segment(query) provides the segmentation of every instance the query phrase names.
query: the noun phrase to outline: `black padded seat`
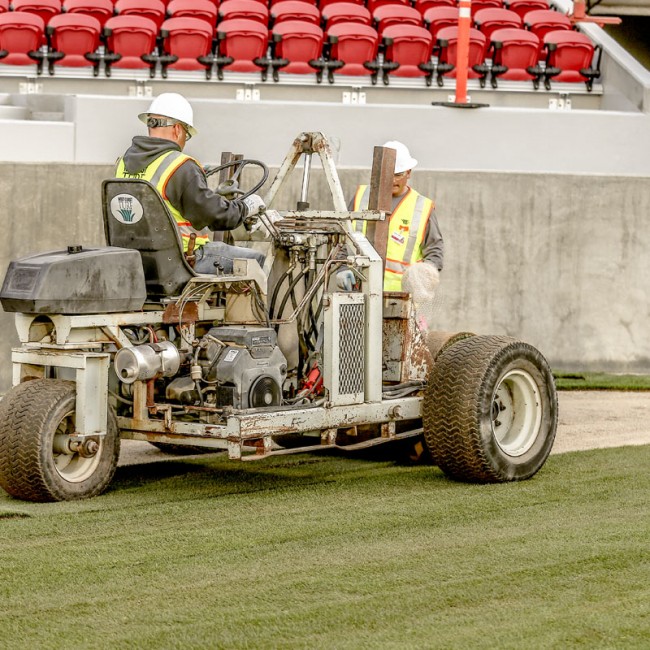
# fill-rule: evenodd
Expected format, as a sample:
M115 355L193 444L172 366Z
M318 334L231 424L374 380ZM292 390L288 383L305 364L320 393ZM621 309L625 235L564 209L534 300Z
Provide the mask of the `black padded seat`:
M183 253L182 241L175 220L155 187L146 180L114 178L102 182L102 204L104 224L107 245L138 250L142 259L148 298L155 300L179 295L189 280L197 275L187 262Z

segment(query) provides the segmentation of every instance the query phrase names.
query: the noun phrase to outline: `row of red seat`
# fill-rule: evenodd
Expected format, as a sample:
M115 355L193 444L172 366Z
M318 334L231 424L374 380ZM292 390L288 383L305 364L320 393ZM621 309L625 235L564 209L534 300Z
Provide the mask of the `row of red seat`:
M0 0L0 13L11 10L32 12L38 14L46 21L58 13L73 12L80 12L89 14L103 22L119 10L120 0ZM162 9L170 18L181 6L188 16L205 18L211 20L215 10L227 4L232 0L181 0L180 4L177 0L138 0L143 9L154 14ZM366 6L371 13L380 6L396 4L415 8L422 16L428 8L440 6L458 6L458 0L345 0L351 4ZM530 10L550 8L548 0L472 0L472 13L487 6L511 9L522 16ZM321 10L342 0L300 0L306 4L316 7ZM259 4L271 8L284 0L253 0Z
M103 60L107 76L112 68L150 68L152 77L159 64L164 78L168 69L205 70L209 79L215 66L220 79L224 70L243 72L261 71L264 80L270 69L276 81L280 72L303 74L316 72L319 81L325 72L332 83L336 74L370 75L374 83L380 74L386 84L391 76L422 77L430 84L435 72L439 86L444 83L444 77L455 76L456 26L439 27L435 41L430 29L402 22L387 25L380 33L370 25L348 21L331 24L326 31L312 21L286 20L273 25L270 35L267 25L247 18L232 18L219 23L215 37L213 26L197 18L172 18L165 21L159 31L154 21L140 16L119 16L108 19L102 32L98 19L80 14L61 14L53 17L45 28L42 18L25 12L11 12L0 15L0 63L21 65L37 63L39 73L45 60L52 75L56 66L92 66L96 75ZM474 27L470 35L470 76L485 82L489 75L495 88L498 78L532 80L536 88L542 78L548 88L551 77L564 81L585 81L589 89L596 74L591 65L595 48L586 36L572 30L568 19L555 11L530 11L523 20L530 30L491 20L495 10L488 9L476 14L476 24L486 31L488 25L497 26L490 36ZM554 14L539 23L530 19L531 14ZM543 24L538 34L533 28ZM100 48L101 35L106 47ZM546 66L538 64L545 58Z
M322 0L319 8L309 0L290 0L291 6L287 6L287 0L271 0L270 8L264 0L224 0L220 5L212 0L170 0L168 4L162 0L63 0L10 0L0 0L0 14L6 11L23 11L40 16L47 24L51 18L62 13L80 13L97 19L103 27L107 20L115 15L139 15L152 19L160 27L165 19L175 17L191 17L203 19L215 26L219 21L232 18L250 18L271 25L284 17L319 23L326 23L344 18L358 22L385 21L399 21L425 25L430 22L429 13L441 8L448 13L457 11L456 0L414 0L415 4L411 5L410 0L368 0L367 6L358 0ZM522 18L531 10L549 8L548 0L473 0L471 9L473 15L487 7L510 10Z

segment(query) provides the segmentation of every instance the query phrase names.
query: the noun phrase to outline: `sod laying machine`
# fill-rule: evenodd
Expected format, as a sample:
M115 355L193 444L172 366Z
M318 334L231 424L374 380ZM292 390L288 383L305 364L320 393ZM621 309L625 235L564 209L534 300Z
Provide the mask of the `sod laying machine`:
M70 500L97 496L109 486L117 466L121 439L145 440L167 451L226 451L230 459L249 461L275 455L337 448L349 451L391 442L397 453L419 448L452 479L476 482L503 482L530 478L544 465L553 443L557 422L557 399L552 375L543 356L534 347L509 337L421 330L409 293L383 293L383 259L370 242L386 215L378 209L349 213L326 138L321 133L304 133L297 137L264 198L267 208L278 211L275 220L258 215L264 226L251 235L244 227L232 234L238 244L258 249L266 255L264 266L251 259L235 260L233 274L197 275L185 255L175 222L153 186L143 180L109 179L101 186L107 247L70 246L65 250L36 254L11 262L0 295L4 310L14 312L20 345L12 350L13 387L0 402L0 485L13 497L34 501ZM259 161L234 160L207 173L229 173L216 189L230 198L259 191L269 172ZM312 156L319 157L335 209L317 210L307 204ZM297 210L281 210L277 205L281 190L302 158L302 179ZM373 171L372 199L386 184L390 149ZM239 186L242 169L252 165L262 168L262 179L246 193ZM335 275L343 267L352 270L357 282L354 291L338 291ZM357 219L368 220L367 238L351 225Z

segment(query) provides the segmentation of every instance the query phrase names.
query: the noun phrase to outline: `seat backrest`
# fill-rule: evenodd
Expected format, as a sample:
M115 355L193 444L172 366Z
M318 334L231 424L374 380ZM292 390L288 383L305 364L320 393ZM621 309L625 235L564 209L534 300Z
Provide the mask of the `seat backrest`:
M492 34L495 30L509 27L514 28L523 28L523 22L520 16L514 12L501 8L490 8L480 9L474 16L474 21L477 28L490 40Z
M90 16L79 13L57 15L51 18L46 28L46 32L51 35L51 44L54 51L64 54L62 58L56 61L57 65L80 66L89 66L94 64L87 60L84 55L93 53L98 49L100 42L101 25L98 20Z
M438 43L441 47L440 56L440 62L456 65L458 50L458 26L451 26L441 29L438 33ZM488 44L485 35L475 28L470 28L469 41L469 50L468 67L470 70L472 66L483 63Z
M38 49L44 41L44 35L45 23L41 17L27 12L11 11L0 14L0 50L7 51L7 56L3 57L0 61L14 65L34 64L34 60L28 57L27 53Z
M354 63L361 64L374 60L378 54L379 36L376 30L370 26L357 23L336 23L327 32L328 38L335 37L336 41L332 46L332 58L342 61L346 64Z
M508 69L503 75L504 79L511 78L530 79L533 75L527 74L522 74L528 67L537 65L538 61L540 43L538 37L526 30L515 28L503 28L492 32L491 40L496 46L494 50L494 65L505 65Z
M439 30L448 26L458 25L459 11L457 7L447 6L428 7L423 16L425 24L428 28L435 42Z
M103 28L108 19L114 15L114 3L110 0L64 0L63 9L67 14L76 13L90 16L98 20Z
M158 192L152 184L145 180L116 178L102 181L102 204L105 234L108 245L138 250L141 254L148 296L153 299L157 299L179 295L189 280L197 275L185 260L180 234L174 219Z
M509 0L507 3L507 8L516 13L523 19L526 14L530 11L537 10L548 10L550 7L548 0Z
M372 20L372 16L366 7L361 4L349 2L335 2L322 9L321 13L326 32L332 26L341 22L353 22L370 25Z
M231 57L236 61L245 61L251 64L253 60L262 56L266 52L268 41L268 28L257 20L241 18L232 18L218 24L217 30L219 41L219 50L222 55ZM233 3L236 0L228 0Z
M488 8L504 8L504 0L473 0L471 6L471 16L474 17L477 12L483 9Z
M167 12L170 17L189 17L198 18L204 20L214 27L217 21L217 6L210 0L171 0L167 6Z
M119 54L124 58L135 58L139 63L138 67L148 67L149 64L139 58L144 54L150 54L155 46L157 27L154 21L146 17L133 15L121 15L110 18L105 24L104 31L109 52ZM120 61L113 65L119 65Z
M52 17L61 13L62 7L61 0L12 0L12 6L14 11L22 11L35 14L42 18L46 24Z
M415 0L414 7L424 16L427 11L432 8L445 6L452 7L458 9L458 4L457 0Z
M561 75L554 77L558 80L563 80L562 73L573 72L578 72L582 69L587 69L591 67L595 48L589 37L582 33L571 30L560 30L547 33L544 38L544 43L549 51L548 66L560 68Z
M524 26L530 30L542 40L547 33L551 31L562 29L571 30L572 26L568 17L560 12L548 9L550 10L534 10L527 13L524 17Z
M308 3L301 0L283 0L273 5L269 12L274 25L287 20L300 20L316 24L320 24L321 16L319 9L314 5Z
M389 40L386 51L386 59L398 63L402 66L415 66L428 61L431 55L433 40L429 31L423 27L406 24L394 24L388 26L381 34L382 38Z
M171 18L163 22L160 32L164 39L163 47L166 53L177 56L181 59L195 59L200 56L204 56L210 52L214 30L206 21L196 18L181 17L177 18Z
M378 7L373 13L373 19L377 25L377 29L381 32L386 27L392 24L407 24L422 25L423 21L422 16L419 11L410 6L399 4L390 4Z
M118 0L115 4L115 10L118 15L134 15L146 17L154 21L158 30L166 18L166 8L162 0Z
M410 0L367 0L366 5L370 12L374 14L375 10L381 6L389 4L401 4L405 6L411 6Z
M277 41L276 46L276 55L281 58L288 59L289 65L284 69L288 72L295 71L291 64L300 63L307 63L311 60L316 59L321 55L324 38L323 30L315 24L294 20L288 20L273 26L273 39Z
M361 6L365 5L365 0L321 0L317 3L322 13L325 8L329 8L333 4L339 4L343 1L348 2L346 3L361 5Z
M220 6L219 11L219 16L221 21L225 20L242 19L253 20L261 23L266 27L269 17L269 10L266 5L261 3L256 0L229 0Z

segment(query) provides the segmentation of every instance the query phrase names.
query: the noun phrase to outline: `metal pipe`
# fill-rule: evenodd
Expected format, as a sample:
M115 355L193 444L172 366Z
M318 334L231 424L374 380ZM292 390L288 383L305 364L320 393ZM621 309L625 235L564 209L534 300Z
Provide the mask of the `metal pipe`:
M306 153L304 160L303 174L301 192L301 196L300 200L302 204L307 202L308 192L310 173L312 158L313 153Z

